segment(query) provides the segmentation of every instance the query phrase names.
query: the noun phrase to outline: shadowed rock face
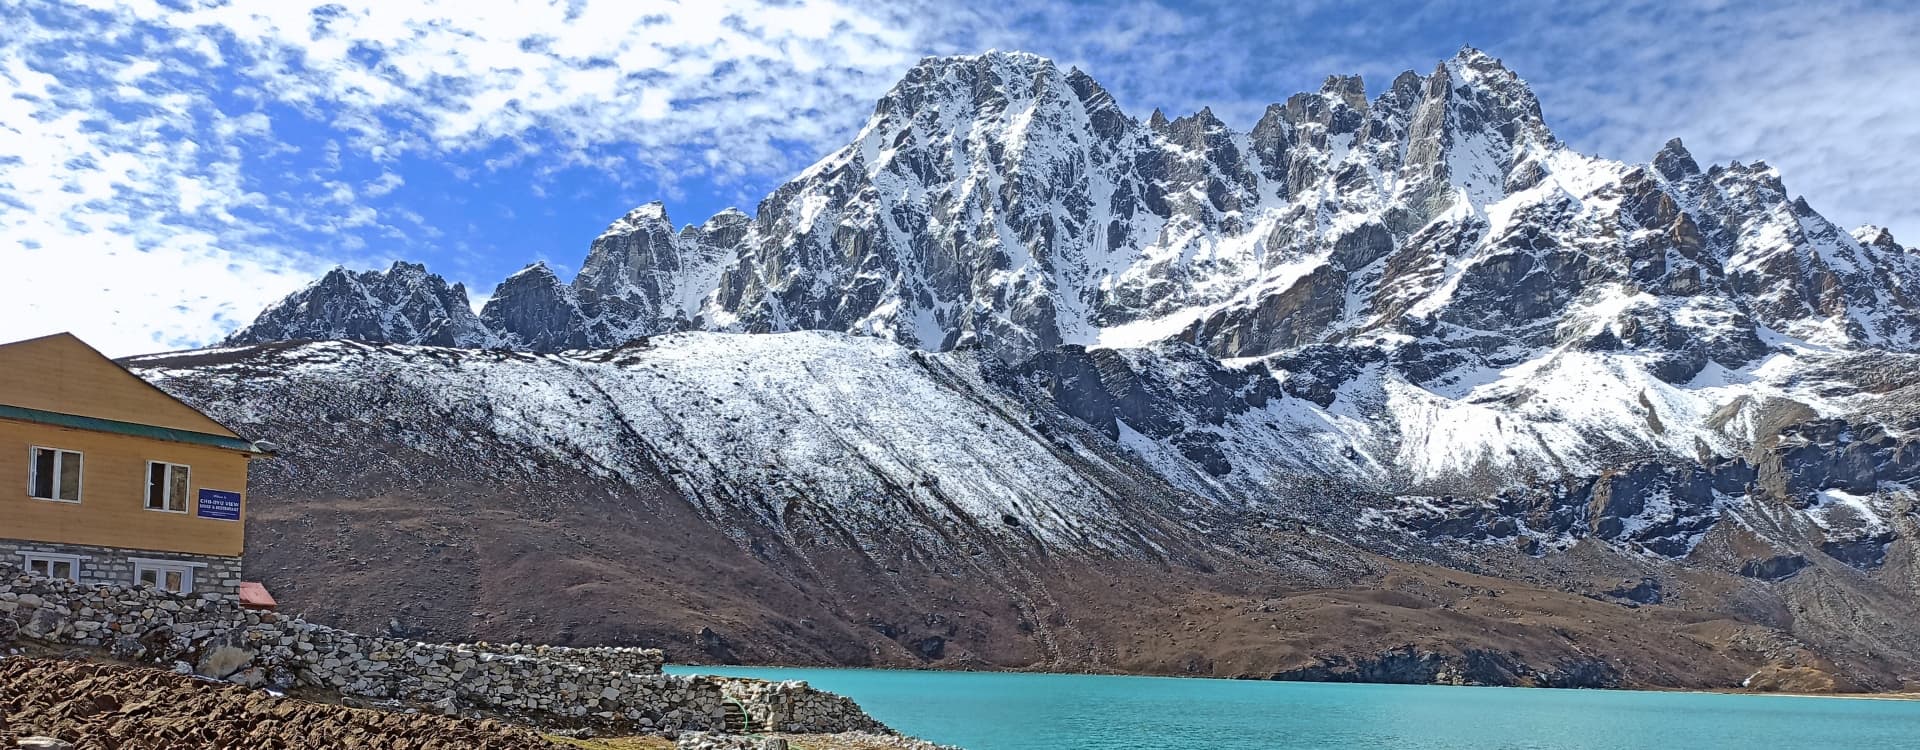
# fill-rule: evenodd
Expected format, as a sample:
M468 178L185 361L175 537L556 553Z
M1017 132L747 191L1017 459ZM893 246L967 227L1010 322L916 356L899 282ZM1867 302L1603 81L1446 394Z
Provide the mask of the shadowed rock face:
M1457 655L1402 648L1365 656L1329 658L1314 666L1284 671L1270 676L1272 680L1353 683L1480 685L1518 685L1559 688L1611 688L1621 686L1621 677L1617 668L1597 658L1571 659L1556 664L1531 665L1518 660L1511 655L1492 651L1471 650Z
M1251 356L1294 348L1314 342L1344 313L1343 296L1347 274L1328 265L1317 268L1283 292L1265 297L1255 307L1221 311L1189 328L1182 336L1183 340L1196 343L1205 342L1210 352L1221 357Z
M1805 557L1798 555L1778 555L1759 560L1749 561L1741 566L1739 573L1744 576L1772 581L1785 580L1812 564Z
M492 329L501 332L514 345L536 351L561 351L588 347L588 337L584 319L570 287L560 281L544 263L537 263L501 282L481 312L481 319Z

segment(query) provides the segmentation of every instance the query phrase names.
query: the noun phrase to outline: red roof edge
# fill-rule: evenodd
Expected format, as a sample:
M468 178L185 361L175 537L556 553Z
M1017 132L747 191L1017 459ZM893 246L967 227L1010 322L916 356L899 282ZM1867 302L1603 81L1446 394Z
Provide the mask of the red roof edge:
M277 608L277 602L261 583L243 581L239 586L238 592L241 606L252 609L273 610Z

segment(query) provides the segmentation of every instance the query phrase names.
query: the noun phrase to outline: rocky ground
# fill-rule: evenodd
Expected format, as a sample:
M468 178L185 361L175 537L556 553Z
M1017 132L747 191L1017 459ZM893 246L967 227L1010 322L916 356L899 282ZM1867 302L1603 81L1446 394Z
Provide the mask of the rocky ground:
M937 745L896 735L861 732L809 735L776 734L747 737L698 732L675 735L588 739L541 735L529 729L493 720L458 719L413 712L360 708L281 695L162 670L104 662L20 655L0 658L0 748L31 747L52 750L182 750L186 748L265 750L327 750L335 748L377 748L381 750L663 750L677 748L708 750L787 748L794 750L943 750Z
M579 739L563 737L551 738L564 747L588 750L775 750L783 748L787 750L958 750L953 748L895 735L853 732L849 733L804 735L774 734L748 737L697 733L686 733L674 739L656 736Z
M250 750L369 747L397 750L551 750L555 745L530 731L489 720L475 721L420 714L397 713L311 702L153 669L17 656L0 659L0 747L10 747L30 736L53 738L73 750L180 750L184 748L246 748Z

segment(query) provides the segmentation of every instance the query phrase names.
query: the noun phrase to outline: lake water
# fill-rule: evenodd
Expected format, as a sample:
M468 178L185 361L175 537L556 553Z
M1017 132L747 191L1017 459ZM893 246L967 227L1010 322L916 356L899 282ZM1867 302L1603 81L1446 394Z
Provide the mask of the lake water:
M1271 750L1282 748L1391 748L1409 750L1501 749L1528 750L1678 748L1875 750L1920 748L1920 702L1651 692L1295 683L1138 677L825 669L669 667L674 674L710 673L781 680L796 679L855 699L875 717L904 733L973 750Z

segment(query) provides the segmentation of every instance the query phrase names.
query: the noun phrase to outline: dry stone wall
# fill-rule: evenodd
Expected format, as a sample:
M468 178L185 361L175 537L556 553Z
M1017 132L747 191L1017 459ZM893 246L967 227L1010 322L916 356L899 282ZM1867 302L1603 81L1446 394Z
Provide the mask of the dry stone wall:
M748 720L754 731L825 732L885 729L850 701L797 683L660 674L660 652L647 649L591 649L489 644L437 644L352 633L269 612L241 609L233 597L215 593L180 596L142 586L88 585L24 574L0 564L0 643L16 638L46 644L105 648L120 659L174 666L176 670L258 687L328 689L345 696L424 708L448 715L496 715L549 727L587 727L630 732L685 730L740 731Z
M751 732L820 733L847 731L836 727L843 723L842 717L865 713L853 702L840 695L810 689L805 682L795 681L776 682L733 678L713 678L732 701L737 702L746 715L746 731Z
M477 652L510 657L529 657L570 664L589 669L655 674L661 673L664 665L664 653L658 649L634 647L572 647L515 643L503 644L480 642L460 645L460 647Z

